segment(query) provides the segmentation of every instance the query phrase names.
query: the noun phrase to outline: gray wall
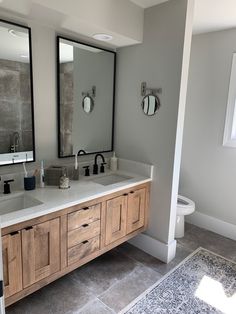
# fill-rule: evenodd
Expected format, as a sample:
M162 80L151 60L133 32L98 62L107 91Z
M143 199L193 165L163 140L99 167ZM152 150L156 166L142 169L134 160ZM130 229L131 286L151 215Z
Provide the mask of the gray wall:
M155 166L154 182L152 183L151 204L151 214L148 234L165 243L171 242L169 232L173 170L179 97L185 29L185 24L187 1L180 0L172 1L145 10L144 37L143 44L118 50L118 66L116 112L115 148L119 156L133 160L150 163ZM161 108L156 116L149 117L144 115L141 109L141 99L140 90L142 81L146 81L148 86L164 88L161 97Z
M1 59L0 62L0 153L9 153L12 142L12 139L14 132L19 132L20 140L18 150L23 151L32 151L32 132L31 101L30 78L30 67L28 63L25 63Z
M196 202L196 210L199 212L232 224L236 224L236 212L235 208L236 200L235 185L236 177L236 149L222 146L226 110L231 68L232 56L236 49L236 29L232 29L225 31L217 32L193 36L191 59L185 122L180 185L180 193L192 199Z

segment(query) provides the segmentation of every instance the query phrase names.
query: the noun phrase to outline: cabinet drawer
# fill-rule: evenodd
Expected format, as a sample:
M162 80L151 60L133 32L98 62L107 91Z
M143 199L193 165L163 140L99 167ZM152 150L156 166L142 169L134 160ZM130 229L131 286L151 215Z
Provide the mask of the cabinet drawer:
M100 246L100 236L97 236L91 239L87 240L86 240L73 247L68 250L68 265L70 265L76 262L93 253L99 250Z
M101 204L96 204L96 205L88 207L81 208L80 210L68 214L68 231L70 231L78 228L85 224L89 224L95 221L100 219L101 213Z
M90 224L85 224L83 225L79 228L68 232L68 248L70 248L84 241L96 237L94 236L98 236L100 233L100 220L98 220Z

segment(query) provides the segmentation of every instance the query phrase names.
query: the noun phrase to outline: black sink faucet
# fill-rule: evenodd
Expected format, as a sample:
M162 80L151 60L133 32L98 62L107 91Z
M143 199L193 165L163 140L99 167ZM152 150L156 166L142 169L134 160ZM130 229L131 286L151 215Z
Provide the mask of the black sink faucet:
M82 154L86 155L86 154L85 150L82 149L78 151L77 156L82 155Z
M11 192L10 188L10 184L8 183L15 181L12 179L10 180L5 180L4 183L4 194L10 194Z
M98 166L97 161L98 157L101 157L102 161L102 164L105 164L105 160L104 156L100 153L98 154L95 155L95 156L93 168L93 174L98 174Z

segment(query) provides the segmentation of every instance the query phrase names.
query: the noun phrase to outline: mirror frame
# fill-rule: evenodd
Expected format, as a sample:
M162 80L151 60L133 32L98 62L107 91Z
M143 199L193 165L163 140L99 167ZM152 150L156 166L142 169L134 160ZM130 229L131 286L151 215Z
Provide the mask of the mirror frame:
M0 22L2 22L11 25L27 29L28 30L29 40L29 56L30 64L29 62L30 68L30 84L31 92L30 90L31 102L31 108L32 128L32 146L33 156L33 160L28 161L24 161L27 163L31 163L36 161L35 139L35 130L34 111L34 100L33 81L33 67L32 48L32 41L31 28L28 26L17 23L3 19L0 18ZM23 164L25 162L14 162L16 163L12 163L1 165L0 166L1 167L15 165L19 164Z
M74 157L74 155L61 156L60 152L61 152L60 130L60 117L61 119L60 110L60 39L70 41L73 43L80 44L86 46L95 48L108 52L112 53L114 56L113 80L113 100L112 105L113 109L112 116L112 128L111 145L111 149L103 151L95 151L90 153L86 153L86 155L94 155L92 154L111 152L114 150L114 128L115 106L115 97L116 75L116 52L114 51L90 44L83 42L70 38L59 35L56 38L56 48L57 60L56 58L57 66L57 121L58 143L58 158L63 158Z

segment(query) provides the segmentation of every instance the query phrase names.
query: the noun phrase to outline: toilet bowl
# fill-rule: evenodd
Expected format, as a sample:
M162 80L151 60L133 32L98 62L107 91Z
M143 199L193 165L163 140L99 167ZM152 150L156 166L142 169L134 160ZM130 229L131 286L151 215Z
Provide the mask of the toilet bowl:
M184 235L184 223L185 225L184 216L187 215L192 214L195 210L195 203L191 200L183 196L179 195L178 194L177 207L176 225L175 234L175 238L182 238Z

